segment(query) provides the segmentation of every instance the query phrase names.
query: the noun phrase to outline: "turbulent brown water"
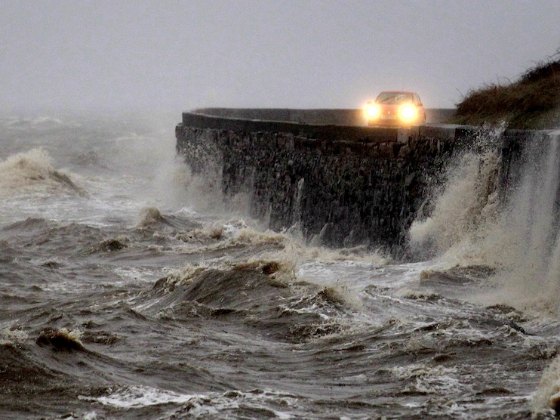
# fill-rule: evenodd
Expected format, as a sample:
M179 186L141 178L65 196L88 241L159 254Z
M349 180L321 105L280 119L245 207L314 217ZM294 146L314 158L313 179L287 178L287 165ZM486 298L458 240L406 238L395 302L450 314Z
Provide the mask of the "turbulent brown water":
M556 236L559 153L553 140L545 145L549 152L526 163L509 205L499 206L488 181L497 167L496 156L468 154L450 167L449 180L437 197L430 219L417 220L411 230L411 245L418 255L430 255L421 262L402 263L364 248L329 250L304 244L295 234L270 232L243 214L243 196L233 205L224 204L213 182L191 176L185 164L175 157L172 119L66 117L57 118L2 117L0 126L0 418L168 418L172 417L237 418L427 418L526 418L532 415L552 416L548 401L560 386L558 297L560 245Z

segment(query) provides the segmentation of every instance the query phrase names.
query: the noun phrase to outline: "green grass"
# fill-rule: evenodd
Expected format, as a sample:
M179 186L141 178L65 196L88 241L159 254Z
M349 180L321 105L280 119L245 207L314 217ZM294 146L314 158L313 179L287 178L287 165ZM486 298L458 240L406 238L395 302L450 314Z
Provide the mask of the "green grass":
M492 84L476 90L470 91L457 106L457 112L452 122L460 124L478 125L485 124L497 124L505 122L509 128L540 129L560 127L560 50L548 61L542 62L527 71L515 82L507 84Z

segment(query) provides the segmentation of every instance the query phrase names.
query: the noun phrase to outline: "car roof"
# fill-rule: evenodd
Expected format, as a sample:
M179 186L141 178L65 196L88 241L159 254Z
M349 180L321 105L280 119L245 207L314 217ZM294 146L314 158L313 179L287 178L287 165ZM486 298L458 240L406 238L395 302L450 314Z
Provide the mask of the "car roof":
M383 91L379 93L381 93L401 94L416 94L416 92L410 91L395 91L389 90L391 91Z

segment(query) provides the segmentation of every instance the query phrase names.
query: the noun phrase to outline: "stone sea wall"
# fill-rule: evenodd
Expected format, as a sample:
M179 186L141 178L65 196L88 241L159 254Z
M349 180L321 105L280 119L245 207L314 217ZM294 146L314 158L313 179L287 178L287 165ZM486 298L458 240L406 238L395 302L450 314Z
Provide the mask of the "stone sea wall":
M195 172L217 175L227 198L242 192L250 195L250 209L252 216L268 221L271 228L277 230L298 226L306 238L315 239L328 246L349 246L366 243L370 245L392 248L404 242L408 227L426 201L428 191L439 179L449 157L468 143L473 136L473 129L452 126L405 129L315 125L276 121L246 120L212 116L186 112L176 130L178 151L182 154Z
M304 124L287 121L266 121L248 118L251 114L230 112L206 110L204 114L184 112L182 122L176 128L177 148L195 172L218 180L226 198L245 192L250 198L250 211L252 216L268 222L270 229L281 230L296 226L308 240L334 247L366 244L396 253L401 252L411 223L420 213L429 211L431 194L442 182L447 167L456 155L467 148L496 147L504 156L497 180L505 187L513 174L512 165L518 160L527 132L505 132L493 142L480 142L481 130L474 127L446 125L430 125L406 129ZM329 118L329 111L322 116L316 109L313 115L295 113L297 119ZM268 118L287 119L291 115L284 113L273 114L269 111ZM233 114L247 119L230 118Z

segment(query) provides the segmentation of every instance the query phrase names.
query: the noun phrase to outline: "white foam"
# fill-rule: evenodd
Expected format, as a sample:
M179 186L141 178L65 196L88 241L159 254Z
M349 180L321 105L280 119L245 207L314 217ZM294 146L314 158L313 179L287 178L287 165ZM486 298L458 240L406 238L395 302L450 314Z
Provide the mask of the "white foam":
M99 397L79 396L79 400L94 401L104 405L124 409L132 409L164 404L190 404L188 415L195 417L216 416L221 413L227 417L227 411L238 408L242 405L248 407L263 408L272 412L276 417L284 419L292 418L292 415L279 410L270 408L271 404L293 407L297 401L294 397L270 390L255 392L230 391L222 394L216 392L192 394L184 394L141 385L125 386L120 388L108 395Z
M29 338L28 333L20 329L13 329L8 327L4 327L6 328L0 329L0 344L4 344L23 343Z
M195 395L182 394L146 386L126 386L106 396L96 397L79 396L78 398L82 400L96 401L104 405L120 408L138 408L155 405L172 403L179 404L187 403L197 396Z
M404 366L398 366L391 369L391 372L396 378L409 381L409 387L418 392L423 392L429 394L444 394L450 391L458 392L465 391L468 387L460 382L460 374L456 368L448 368L440 366L430 367L426 365L415 364Z

